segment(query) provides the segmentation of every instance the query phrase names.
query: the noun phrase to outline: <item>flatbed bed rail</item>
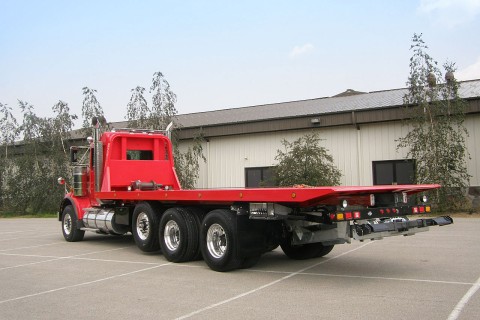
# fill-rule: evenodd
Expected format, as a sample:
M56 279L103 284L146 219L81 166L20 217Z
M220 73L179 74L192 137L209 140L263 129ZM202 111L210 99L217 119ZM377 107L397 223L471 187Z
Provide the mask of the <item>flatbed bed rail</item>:
M340 200L352 200L351 204L365 205L369 203L371 194L396 193L400 193L405 192L409 195L441 187L436 184L430 184L428 185L410 185L368 186L370 187L358 186L320 187L304 188L252 188L224 189L205 189L183 190L147 190L95 192L95 198L110 200L130 200L134 201L139 199L157 201L167 201L187 204L191 203L214 204L232 204L238 202L269 202L291 204L301 207L305 207L319 205L338 205Z

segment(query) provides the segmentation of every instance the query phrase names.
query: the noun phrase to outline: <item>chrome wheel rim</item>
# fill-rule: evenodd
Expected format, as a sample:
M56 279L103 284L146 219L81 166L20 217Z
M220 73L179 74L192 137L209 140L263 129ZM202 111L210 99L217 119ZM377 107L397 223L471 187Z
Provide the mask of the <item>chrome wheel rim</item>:
M150 231L150 222L148 217L146 213L142 212L138 215L136 223L136 228L138 237L142 240L146 240L148 238Z
M211 256L218 259L223 257L225 254L228 246L228 242L226 236L225 230L218 224L212 224L209 228L207 232L207 238L206 240L207 244L207 248Z
M173 251L177 250L180 244L180 229L178 225L175 221L171 220L170 219L165 226L164 231L164 240L165 244L168 249L168 250Z
M70 214L68 213L66 213L64 217L63 224L63 229L65 234L69 236L72 231L72 219Z

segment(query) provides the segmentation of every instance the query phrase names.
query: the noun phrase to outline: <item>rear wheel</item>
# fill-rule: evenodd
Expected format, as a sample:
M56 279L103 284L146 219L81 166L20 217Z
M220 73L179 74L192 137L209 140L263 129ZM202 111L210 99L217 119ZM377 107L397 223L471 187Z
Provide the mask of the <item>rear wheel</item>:
M165 211L160 221L159 232L159 243L163 254L169 262L180 262L191 261L198 255L199 249L199 231L198 224L193 214L189 211L182 208L172 208Z
M322 243L311 243L299 245L292 245L290 239L285 240L281 245L283 251L289 258L297 260L301 260L310 259L323 256L329 253L333 249L334 245L330 245L326 246L322 245Z
M202 224L201 233L201 249L203 258L209 267L213 270L222 272L236 269L242 266L244 259L237 257L236 249L238 245L238 237L236 233L236 218L235 214L228 210L218 209L207 214Z
M66 241L73 242L81 241L84 237L85 231L78 229L78 219L76 214L72 206L73 205L69 205L64 208L62 215L62 232L64 237Z
M198 236L196 240L197 242L197 252L193 258L191 259L194 260L200 260L202 259L202 255L200 247L200 231L202 226L202 222L205 216L205 212L199 208L193 207L186 207L188 208L184 208L186 212L190 214L194 217L196 224L198 232Z
M240 268L245 269L251 268L252 267L257 264L260 259L261 256L259 255L255 255L253 256L244 258L241 264Z
M135 206L132 219L132 232L135 242L139 249L145 252L149 252L158 251L160 247L158 239L158 232L159 220L157 213L152 204L145 202L141 202Z
M317 254L317 257L322 257L326 255L332 251L334 247L334 245L322 245L322 246L319 250Z

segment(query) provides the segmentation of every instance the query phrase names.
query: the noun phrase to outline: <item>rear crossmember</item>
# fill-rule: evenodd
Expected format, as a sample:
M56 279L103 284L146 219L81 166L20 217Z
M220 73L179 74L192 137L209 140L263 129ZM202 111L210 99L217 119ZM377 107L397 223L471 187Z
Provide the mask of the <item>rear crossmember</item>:
M333 222L353 220L369 219L380 218L385 218L410 215L415 214L422 214L431 212L431 207L428 205L417 205L415 206L404 206L390 207L374 208L370 208L355 210L350 210L340 211L335 213L331 213L328 215L329 221Z
M411 220L407 220L403 218L393 218L391 221L376 223L355 224L351 225L351 238L362 241L369 239L369 240L380 239L384 237L398 235L403 235L405 236L412 235L418 232L428 231L428 226L441 226L448 225L453 223L453 219L448 216L442 216L440 217Z
M357 208L353 207L331 209L327 207L318 209L314 211L299 212L299 215L293 213L292 209L276 203L249 203L248 206L244 204L237 204L232 206L232 210L237 211L238 214L249 214L250 219L274 220L297 219L304 219L308 221L323 223L330 223L346 221L352 221L389 218L403 216L418 214L426 214L431 212L431 206L426 204L411 206L405 205L385 207Z

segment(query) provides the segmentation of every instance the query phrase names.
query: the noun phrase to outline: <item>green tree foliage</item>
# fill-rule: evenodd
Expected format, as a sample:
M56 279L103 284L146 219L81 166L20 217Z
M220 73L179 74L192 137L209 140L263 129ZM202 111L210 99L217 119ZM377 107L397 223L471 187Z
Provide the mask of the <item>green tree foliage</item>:
M199 168L201 160L206 161L203 152L202 142L203 140L201 136L193 138L193 145L189 147L183 152L179 149L178 132L181 128L176 120L177 111L175 105L177 98L171 89L170 85L161 72L154 72L152 80L152 84L149 91L152 95L152 107L149 106L145 97L145 88L140 86L131 90L132 94L129 102L127 106L127 113L126 117L129 128L137 128L158 130L162 130L166 128L170 122L173 122L175 130L172 135L172 141L174 149L175 167L178 177L183 188L188 189L193 189L199 176Z
M311 133L303 136L292 142L285 140L281 141L285 151L277 150L277 154L275 159L279 162L274 171L275 176L278 186L306 185L311 186L320 186L337 185L340 183L341 173L339 169L334 165L332 156L328 154L328 150L320 145L321 140L317 133Z
M87 135L91 134L92 122L92 117L104 117L104 113L102 108L96 96L97 90L88 88L87 87L82 88L84 98L82 104L82 116L83 120L82 124L83 132L86 136Z
M143 129L150 128L150 109L144 96L145 91L144 87L137 86L135 89L131 89L132 95L128 104L127 105L127 113L126 118L128 122L128 126L131 128L141 128Z
M454 77L455 65L451 63L444 63L443 68L445 73L444 77L436 62L426 51L428 48L422 39L422 35L415 34L412 39L412 46L413 54L410 60L410 74L407 82L408 92L404 98L405 111L407 120L406 124L412 128L406 136L398 140L397 149L404 148L408 150L407 157L416 160L415 182L420 184L427 183L439 183L443 187L431 194L431 198L440 208L449 209L464 202L465 189L468 185L469 177L466 166L466 160L469 156L467 151L465 138L468 134L464 125L465 109L466 104L459 96L459 84Z
M57 185L57 177L62 176L71 178L71 170L69 160L69 146L70 134L78 116L71 114L67 103L59 101L52 108L55 117L47 118L38 117L35 113L33 106L27 102L19 100L17 104L23 115L22 124L18 124L12 113L12 108L0 102L0 210L22 213L30 213L55 212L63 196L63 190ZM139 86L132 90L132 96L128 104L127 118L130 122L130 127L157 129L164 129L171 121L175 121L177 112L175 108L176 96L161 72L154 73L150 92L152 96L152 108L149 107L145 98L145 88ZM205 160L202 151L202 137L195 138L193 145L187 148L185 152L180 152L177 140L173 134L174 152L176 160L176 168L180 181L184 188L193 188L198 177L199 163L201 159ZM95 95L97 91L84 86L83 91L84 98L82 106L83 128L89 134L89 130L93 116L104 116L103 111Z
M185 152L181 152L178 147L174 147L175 168L182 188L187 189L195 189L195 184L199 177L200 160L206 162L206 158L203 154L203 149L202 144L203 140L202 136L198 136L194 138L192 146L189 146Z
M170 85L161 72L155 72L152 79L152 84L149 91L152 95L152 107L149 106L145 97L145 87L138 86L131 90L132 94L129 102L127 105L127 114L125 118L128 122L130 128L137 128L157 130L162 130L166 128L170 122L175 121L175 117L178 113L175 107L175 104L177 100L176 96L171 89Z
M9 158L9 148L11 149L14 145L19 133L19 126L16 119L12 113L12 108L5 104L0 103L0 146L3 146L0 150L0 210L5 207L5 202L9 196L7 187L9 179L9 172L14 162L10 156Z
M19 132L19 127L16 119L12 113L12 108L5 104L0 103L0 113L1 117L0 122L0 144L3 146L4 154L2 158L8 159L8 146L13 145L18 136Z
M151 125L152 129L165 129L171 121L174 121L175 117L178 113L176 109L175 104L177 100L176 96L171 89L170 85L161 72L155 72L153 76L152 84L150 88L150 93L153 93L152 100L152 108L150 118L151 116L152 121Z
M55 117L51 118L41 118L36 115L32 105L23 101L18 102L23 115L23 121L19 128L20 136L24 138L16 147L17 151L12 161L7 162L3 169L2 186L2 209L22 213L55 212L63 195L63 190L58 187L57 180L59 175L68 176L69 172L68 163L68 149L66 144L76 116L71 115L67 104L60 101L52 107ZM12 147L11 143L8 147Z
M71 114L67 103L60 101L52 107L55 116L48 120L48 130L51 134L50 139L51 146L50 149L53 155L49 156L55 169L53 179L56 184L58 176L66 177L71 176L70 163L69 155L70 155L69 147L68 143L71 138L71 133L74 126L74 122L77 118L77 115Z

